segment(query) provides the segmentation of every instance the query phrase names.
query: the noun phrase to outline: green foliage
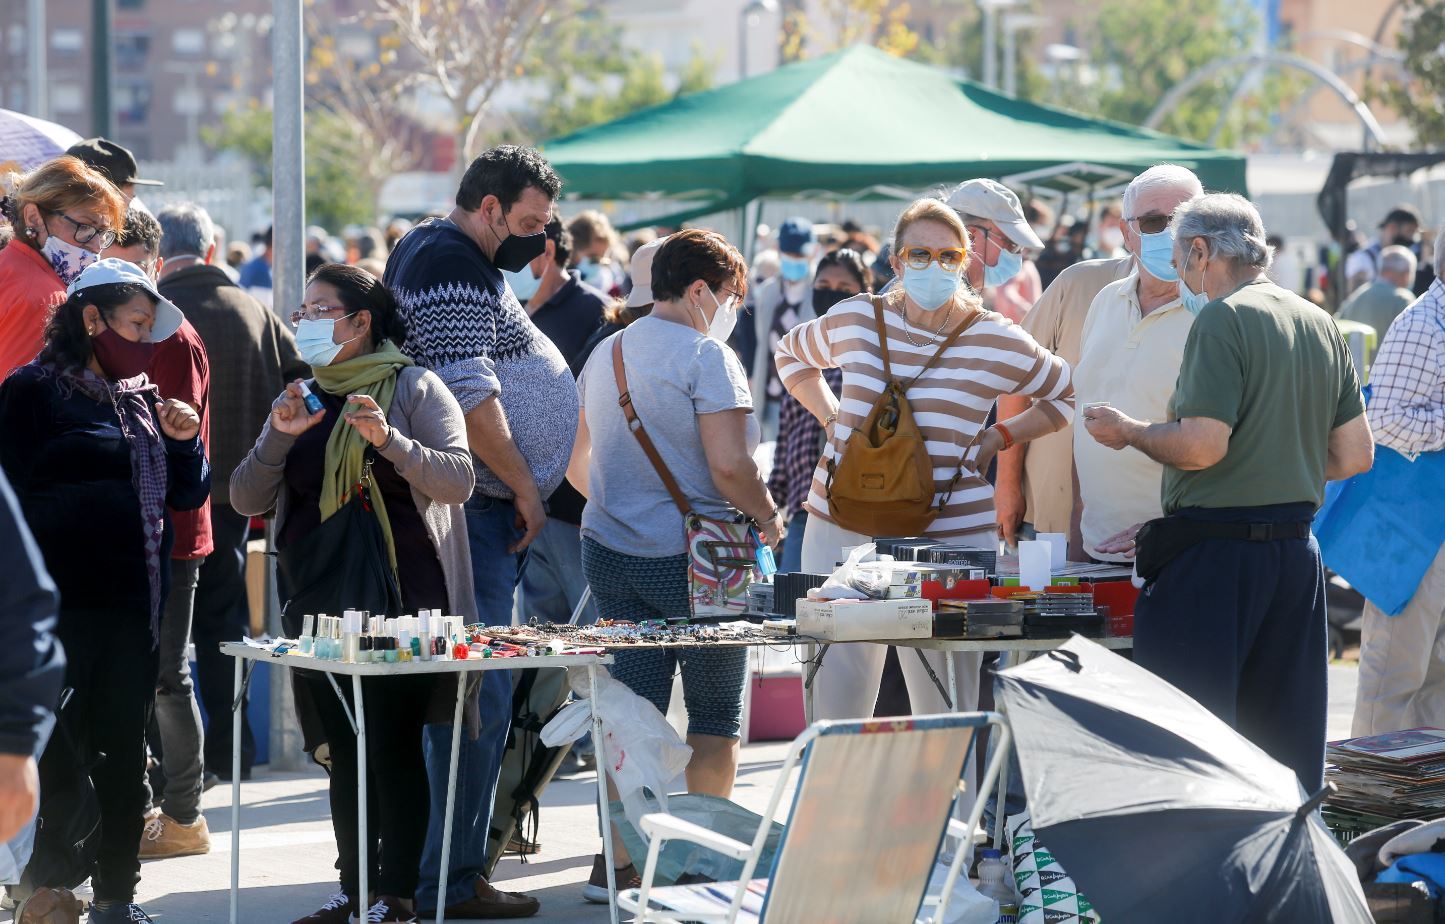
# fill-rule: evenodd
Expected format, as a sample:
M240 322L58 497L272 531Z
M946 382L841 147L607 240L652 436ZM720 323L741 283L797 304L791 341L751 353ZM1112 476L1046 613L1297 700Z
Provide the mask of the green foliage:
M543 90L535 111L535 136L538 140L555 138L589 126L607 122L643 108L667 102L679 95L711 87L716 62L704 56L699 45L694 44L691 57L679 77L676 91L669 91L666 71L660 56L624 46L622 27L608 20L596 5L578 2L561 15L550 15L524 67L526 75L543 82Z
M375 220L374 190L359 188L355 170L349 164L354 158L357 141L350 136L345 125L333 116L311 112L306 117L306 221L335 230L352 223L369 224ZM247 107L232 110L224 115L219 126L203 130L204 141L215 149L233 151L247 158L254 168L257 185L272 187L273 116L271 110L253 103Z
M923 42L910 57L928 64L962 71L975 81L982 81L984 67L983 14L975 4L969 4L961 9L942 40L933 44ZM1038 64L1040 54L1035 50L1033 30L1021 29L1016 34L1017 94L1020 99L1038 102L1053 103L1049 95L1051 89ZM1001 27L996 52L1000 89L1004 86L1004 41Z
M1410 76L1407 84L1390 83L1381 88L1380 95L1408 121L1416 136L1416 149L1423 150L1445 146L1445 51L1445 3L1440 0L1406 0L1402 20L1403 26L1396 41L1405 58L1404 65Z

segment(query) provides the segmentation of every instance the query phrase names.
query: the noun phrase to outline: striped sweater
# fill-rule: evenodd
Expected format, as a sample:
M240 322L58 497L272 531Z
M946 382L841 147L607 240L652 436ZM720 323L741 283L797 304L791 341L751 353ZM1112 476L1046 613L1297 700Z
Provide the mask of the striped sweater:
M907 393L915 420L925 439L934 468L935 491L941 493L958 470L966 451L970 458L975 452L972 446L998 396L1008 394L1031 396L1060 430L1072 419L1073 393L1068 363L1039 346L1030 335L997 313L984 312ZM815 473L806 506L811 515L830 519L826 487L828 462L838 458L854 428L861 425L884 388L882 359L872 305L865 295L841 302L822 317L796 327L781 340L775 358L781 379L790 391L806 379L819 377L821 368L842 368L843 384L839 416ZM929 531L930 536L955 537L994 527L993 488L967 471ZM937 342L916 347L908 341L898 311L890 304L884 311L893 376L905 382L915 376L937 349ZM923 341L928 335L910 327L914 340Z

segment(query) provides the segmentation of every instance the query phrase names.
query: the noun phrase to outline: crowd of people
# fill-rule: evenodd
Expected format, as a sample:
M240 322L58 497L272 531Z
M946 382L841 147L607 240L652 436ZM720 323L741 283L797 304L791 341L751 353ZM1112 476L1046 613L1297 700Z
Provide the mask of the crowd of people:
M0 524L4 544L0 764L0 865L23 922L78 921L75 887L92 880L91 923L150 920L134 901L142 862L209 850L201 792L231 769L231 669L218 647L249 632L244 553L257 517L272 517L285 633L338 591L324 576L361 560L356 500L375 513L378 612L441 611L474 622L673 618L690 614L684 513L747 518L787 571L824 572L891 521L839 489L882 404L906 395L917 436L923 534L989 547L1062 531L1076 560L1134 562L1143 581L1133 655L1287 764L1311 793L1321 784L1325 719L1325 577L1310 524L1327 484L1369 469L1375 441L1409 455L1445 447L1442 282L1415 297L1423 256L1439 271L1445 247L1419 254L1419 215L1397 208L1344 267L1356 284L1338 317L1377 332L1371 404L1336 318L1269 276L1273 250L1256 207L1237 195L1209 194L1184 166L1149 168L1091 221L1066 221L991 179L973 179L909 204L881 240L861 227L785 220L752 261L711 229L653 229L625 242L601 211L563 216L560 178L534 149L495 147L468 165L448 214L352 233L344 247L312 228L302 305L272 305L272 236L236 248L195 203L145 210L129 152L96 138L6 184L0 274ZM423 917L528 917L540 902L488 883L488 835L513 706L510 674L486 671L469 683L449 858L441 855L455 682L428 676L365 681L375 752L362 781L347 710L320 673L298 671L296 708L309 752L328 769L339 885L298 923L401 922ZM664 713L679 672L688 714L688 790L726 797L734 786L747 666L741 648L619 653L612 674ZM1357 732L1441 723L1442 553L1403 618L1367 611ZM898 659L883 644L838 645L816 675L819 718L873 716L887 664L897 662L913 713L975 708L985 690L979 655L954 655L962 702L946 704L932 681L945 655ZM360 842L355 792L369 788L377 822ZM598 854L584 896L607 902L606 861ZM370 857L372 894L359 895L359 857ZM244 727L240 767L249 776L256 746ZM630 857L617 851L618 883L637 880ZM753 461L762 441L776 443L770 472ZM94 819L97 834L78 850L72 833Z

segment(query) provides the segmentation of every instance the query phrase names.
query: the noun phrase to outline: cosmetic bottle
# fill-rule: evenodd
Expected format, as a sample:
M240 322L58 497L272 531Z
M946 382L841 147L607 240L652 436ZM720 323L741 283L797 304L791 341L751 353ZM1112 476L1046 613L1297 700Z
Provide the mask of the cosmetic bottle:
M393 664L397 663L399 659L399 651L398 638L387 636L384 640L385 659L386 663Z
M352 610L346 612L344 618L342 659L349 663L359 663L360 612Z
M322 403L319 398L312 393L305 381L299 382L299 387L302 394L304 404L309 414L313 414L320 413L324 408Z
M306 614L303 618L303 625L298 643L301 653L307 655L314 655L316 618L314 614Z

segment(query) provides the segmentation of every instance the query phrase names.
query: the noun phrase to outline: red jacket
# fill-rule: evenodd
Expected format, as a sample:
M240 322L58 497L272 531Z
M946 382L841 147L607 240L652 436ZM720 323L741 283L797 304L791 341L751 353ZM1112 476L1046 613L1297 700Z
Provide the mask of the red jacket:
M17 238L0 250L0 380L16 368L33 360L42 348L44 328L51 310L66 299L65 287L43 254Z

